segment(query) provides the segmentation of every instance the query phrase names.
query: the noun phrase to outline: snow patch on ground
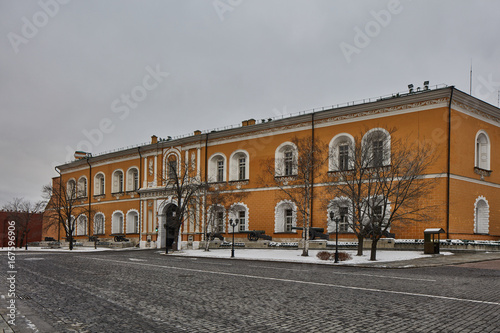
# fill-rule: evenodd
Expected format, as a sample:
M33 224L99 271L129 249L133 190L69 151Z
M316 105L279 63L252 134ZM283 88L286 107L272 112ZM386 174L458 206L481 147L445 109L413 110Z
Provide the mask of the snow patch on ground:
M270 261L279 261L305 263L326 264L330 264L335 265L333 261L327 261L318 259L315 254L325 250L309 250L309 256L305 257L302 256L302 250L258 249L239 249L235 248L235 259L248 259ZM416 259L430 257L433 255L424 255L422 251L402 251L380 250L377 253L377 262L387 262ZM194 257L221 258L230 258L231 254L231 249L213 249L207 252L203 250L184 250L176 252L172 255ZM367 263L374 263L370 260L370 251L364 251L364 256L356 256L357 250L338 251L341 252L346 252L353 256L351 260L340 262L340 264L351 264L353 265ZM442 255L451 255L451 252L443 252ZM333 254L334 251L327 251Z

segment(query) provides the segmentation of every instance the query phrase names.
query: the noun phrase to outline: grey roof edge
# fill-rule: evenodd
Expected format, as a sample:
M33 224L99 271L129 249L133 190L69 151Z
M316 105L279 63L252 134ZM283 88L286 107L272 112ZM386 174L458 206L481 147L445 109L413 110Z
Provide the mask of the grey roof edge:
M371 110L387 108L405 104L410 104L440 98L449 98L453 90L453 100L479 109L489 115L500 118L500 109L488 103L457 89L453 86L452 86L425 91L421 91L392 97L382 98L376 101L333 108L280 119L273 120L268 122L222 130L209 132L166 141L159 141L155 143L146 144L136 147L124 149L90 157L87 159L91 163L127 155L136 154L139 158L139 151L146 152L153 150L198 143L202 144L206 140L214 139L284 126L295 125L301 123L311 122L313 114L315 121L344 115L349 115ZM65 170L88 164L86 159L80 159L57 166L58 169Z

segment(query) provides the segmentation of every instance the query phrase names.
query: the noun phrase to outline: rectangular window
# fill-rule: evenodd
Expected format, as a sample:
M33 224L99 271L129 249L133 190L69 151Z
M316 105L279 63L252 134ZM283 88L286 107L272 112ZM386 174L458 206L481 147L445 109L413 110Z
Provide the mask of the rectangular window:
M169 179L173 179L176 177L176 173L177 163L176 159L172 159L168 161L168 171L167 176Z
M100 193L98 194L104 194L105 186L104 177L100 177L99 180Z
M338 160L339 166L339 170L344 171L344 170L348 170L349 166L349 154L348 150L349 146L347 145L340 145L339 148L339 162Z
M216 221L215 232L220 233L222 233L224 228L224 214L222 211L218 211L216 217Z
M118 175L118 192L123 192L123 173L120 172Z
M97 215L95 219L95 227L94 234L98 235L99 234L104 234L104 220L102 215Z
M349 227L348 222L348 207L339 207L339 214L340 218L339 223L339 232L348 232Z
M373 142L372 140L373 165L374 167L378 167L383 165L383 140L374 140Z
M217 161L217 182L223 182L224 180L224 161L221 159Z
M286 232L290 232L292 231L293 223L293 210L291 209L285 209L285 213L284 230Z
M139 233L139 217L138 215L134 215L134 228L133 233Z
M243 180L246 179L246 161L245 157L241 157L240 159L239 157L239 173L238 178L239 180Z
M284 176L288 176L293 175L293 152L291 151L286 151L284 155Z
M239 224L239 231L245 231L246 229L245 211L240 211L238 212Z
M375 221L378 222L382 221L382 213L383 211L382 206L376 206L374 207L373 208L373 216Z
M139 176L138 172L135 171L133 174L133 190L135 191L139 189L139 179L138 175Z

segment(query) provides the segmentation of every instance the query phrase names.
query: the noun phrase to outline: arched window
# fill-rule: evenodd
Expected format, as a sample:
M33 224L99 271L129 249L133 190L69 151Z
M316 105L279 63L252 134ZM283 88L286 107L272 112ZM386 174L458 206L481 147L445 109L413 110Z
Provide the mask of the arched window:
M79 178L77 188L78 197L83 197L83 198L87 196L87 180L85 176L83 176Z
M476 135L475 146L475 167L486 170L490 170L490 142L488 134L483 130L479 130Z
M94 195L104 195L105 193L105 178L103 173L97 173L94 179Z
M209 158L208 173L209 182L226 182L226 158L224 154L220 153L216 153Z
M337 135L330 141L329 148L330 155L329 162L329 171L340 171L352 169L354 165L353 154L354 156L354 138L350 134L342 133Z
M296 205L292 202L288 200L282 200L276 205L275 210L275 233L291 232L297 232L291 228L295 227L297 222Z
M166 161L167 175L167 179L171 179L172 180L178 177L178 173L179 169L178 160L177 156L175 154L171 154L167 157Z
M131 210L127 213L126 222L126 232L132 234L139 233L139 215L137 211L135 210Z
M245 180L249 179L249 156L247 152L243 150L240 150L233 152L230 158L230 162L229 179L232 181Z
M87 217L84 215L80 215L77 220L76 230L76 234L77 236L86 235L87 233Z
M128 169L127 174L127 191L137 191L139 188L139 172L137 168L136 167L132 167Z
M226 229L225 226L225 219L226 217L225 210L222 206L218 205L214 205L210 207L209 216L209 222L208 231L211 232L220 233L224 233Z
M104 214L100 213L97 213L94 218L94 234L96 235L100 235L105 233L105 218Z
M229 212L229 218L235 220L233 219L238 219L238 224L236 228L235 227L235 231L244 231L249 230L249 223L248 208L245 204L241 203L236 203L231 206Z
M75 236L76 234L76 222L77 222L74 216L70 216L70 221L66 220L68 231L71 227L72 231L72 235Z
M339 219L338 231L342 233L352 232L350 225L352 221L352 211L351 202L348 198L344 197L340 197L330 201L327 211L327 217L328 233L336 233L336 218L340 218ZM334 221L331 221L330 216L330 212L334 212Z
M364 136L362 140L362 146L361 151L362 157L364 161L364 165L371 167L377 167L390 165L391 161L391 138L390 133L386 130L382 128L375 128L368 131Z
M276 149L275 154L275 175L279 177L280 176L292 176L297 174L298 170L298 164L297 166L298 158L298 151L296 145L291 142L284 142Z
M115 211L112 216L112 234L122 234L123 232L123 221L124 223L123 217L123 213L120 211Z
M474 222L474 232L478 234L489 234L489 206L487 200L482 196L477 198L475 203Z
M114 171L112 179L113 179L113 188L112 193L120 193L124 191L124 182L123 171L119 170L115 170L117 171Z
M73 199L77 197L77 189L76 182L74 179L70 179L69 181L68 179L66 190L67 191L66 194L68 199Z

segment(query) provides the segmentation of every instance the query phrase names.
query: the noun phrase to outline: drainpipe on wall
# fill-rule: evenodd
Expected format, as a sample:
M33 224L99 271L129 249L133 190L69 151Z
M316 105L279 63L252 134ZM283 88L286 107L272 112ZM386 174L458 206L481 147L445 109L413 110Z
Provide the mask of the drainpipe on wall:
M59 187L58 206L59 211L60 209L61 204L60 199L60 195L62 195L62 176L60 170L59 172L57 165L55 168L56 172L58 172L59 176ZM58 237L57 241L60 242L60 226L62 222L61 221L61 215L59 212L58 217L59 215L58 232Z
M139 200L139 206L140 204L139 211L139 247L142 240L142 225L143 227L142 220L143 214L142 209L142 205L143 207L141 200ZM140 148L142 147L138 147L138 153L140 158L139 163L139 170L138 183L139 189L140 189L142 185L141 178L143 170L143 164L141 151Z
M208 143L209 133L206 133L205 140L205 152L204 165L205 171L204 169L205 186L203 202L203 222L204 222L202 226L202 239L207 242L205 230L205 225L207 222L207 214L206 203L207 199L208 181Z
M311 194L310 203L310 227L313 227L313 213L314 193L314 157L315 137L315 123L314 125L315 119L315 114L313 111L312 116L312 140L311 138L312 144L312 149L311 156L312 160L311 161L312 165L311 166L311 191L310 196Z
M450 215L450 186L451 164L451 110L453 94L454 90L454 86L451 86L451 91L448 109L448 140L447 163L447 189L446 193L447 197L446 218L446 231L447 239L449 239Z
M89 241L91 241L91 226L90 228L91 222L91 203L92 183L92 168L90 162L89 163L90 157L87 157L86 161L89 166L89 172L88 191L88 217L89 215L88 222L88 233ZM96 246L96 241L95 244L95 248Z

